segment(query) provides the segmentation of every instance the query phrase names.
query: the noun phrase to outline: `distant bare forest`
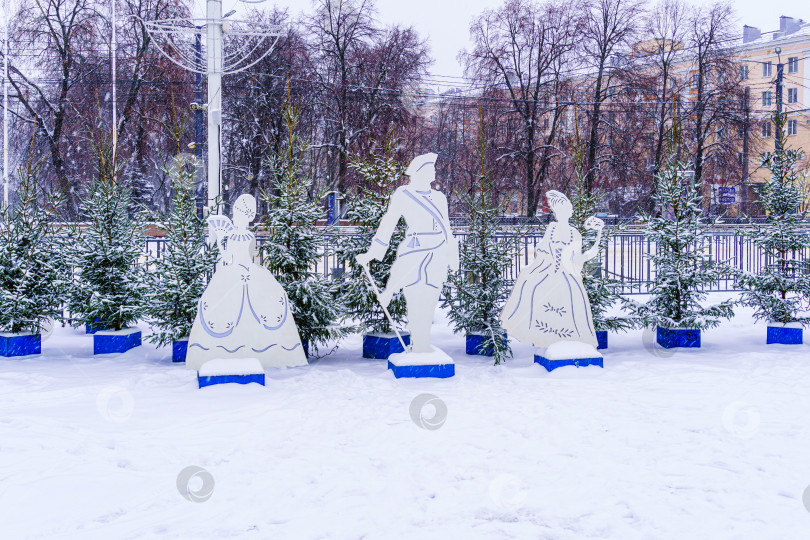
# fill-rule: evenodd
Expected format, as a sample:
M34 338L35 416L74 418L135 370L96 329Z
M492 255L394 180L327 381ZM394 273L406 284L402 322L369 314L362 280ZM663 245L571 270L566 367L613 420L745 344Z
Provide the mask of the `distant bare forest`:
M730 2L699 8L678 0L665 0L653 6L637 0L542 1L509 0L474 17L470 24L471 48L458 53L466 77L436 93L428 41L411 27L381 24L372 0L316 0L300 19L278 9L249 12L249 19L284 28L273 52L249 70L223 78L222 196L227 207L238 195L270 189L271 157L284 150L286 135L280 112L285 99L300 103L303 113L298 128L310 144L304 167L315 182L309 197L315 200L336 189L350 202L356 195L358 177L350 162L372 155L378 142L393 134L398 138L398 156L404 163L418 153L438 152L437 176L454 204L481 168L476 147L479 130L487 129L489 168L497 179L494 196L508 201L507 211L530 216L543 209L545 190L571 188L574 154L582 155L589 189L603 193L602 211L623 216L651 207L652 179L672 151L690 162L696 182L740 184L747 175L745 152L758 152L753 141L747 142L750 125L748 101L732 56L735 32ZM10 20L10 97L12 170L32 156L42 161L40 187L67 194L66 217L76 216L85 185L98 173L98 153L112 136L110 26L109 3L92 0L22 0L21 10ZM178 153L197 154L204 165L205 147L192 144L198 136L205 143L205 117L190 105L206 95L205 76L200 80L167 59L140 20L187 18L192 8L185 0L118 0L117 88L119 180L133 186L136 201L159 211L170 206L172 194L167 172Z

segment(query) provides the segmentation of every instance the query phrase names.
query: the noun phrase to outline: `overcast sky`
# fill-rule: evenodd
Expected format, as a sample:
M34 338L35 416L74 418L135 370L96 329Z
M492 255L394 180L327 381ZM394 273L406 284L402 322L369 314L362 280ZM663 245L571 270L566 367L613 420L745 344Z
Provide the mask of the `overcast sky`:
M379 20L385 24L413 25L422 36L428 38L435 63L430 70L432 74L458 77L462 75L462 69L456 60L459 51L469 46L469 26L471 19L485 9L499 6L503 0L376 0ZM740 31L743 25L758 26L763 31L773 31L779 28L779 16L783 15L801 18L805 20L810 19L810 4L797 0L734 0ZM292 16L311 11L311 0L268 0L261 4L252 4L257 7L268 8L274 4L288 8ZM237 0L223 0L224 13L235 7L240 8L245 5ZM710 2L694 0L695 4L709 4ZM202 0L196 0L203 6Z

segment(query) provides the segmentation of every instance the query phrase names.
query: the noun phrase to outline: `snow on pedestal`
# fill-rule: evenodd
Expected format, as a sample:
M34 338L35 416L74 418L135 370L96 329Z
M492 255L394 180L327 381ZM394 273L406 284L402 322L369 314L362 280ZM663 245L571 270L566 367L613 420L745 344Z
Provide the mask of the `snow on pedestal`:
M94 346L94 354L122 353L141 345L142 341L142 335L141 330L137 327L131 327L122 329L117 331L111 330L100 330L93 334Z
M363 335L363 357L375 359L388 359L391 355L404 352L401 344L396 334L392 333L371 333ZM406 346L410 344L410 333L404 332L400 334Z
M797 322L785 323L781 323L770 321L767 327L767 335L766 344L786 344L790 345L803 343L803 328L802 324Z
M11 357L33 355L41 354L41 335L25 332L20 333L0 333L0 356L5 357Z
M455 368L453 359L443 351L433 346L433 350L429 353L398 353L390 356L388 362L388 368L392 370L396 378L401 378L405 377L414 378L448 378L454 376L455 372Z
M265 376L264 369L260 361L255 358L220 358L207 361L199 368L197 376L199 388L213 385L231 383L246 384L255 382L263 386L265 385Z
M577 367L592 365L603 367L603 356L591 345L579 342L569 341L559 341L544 349L540 348L535 350L534 361L550 371L562 366L573 365Z

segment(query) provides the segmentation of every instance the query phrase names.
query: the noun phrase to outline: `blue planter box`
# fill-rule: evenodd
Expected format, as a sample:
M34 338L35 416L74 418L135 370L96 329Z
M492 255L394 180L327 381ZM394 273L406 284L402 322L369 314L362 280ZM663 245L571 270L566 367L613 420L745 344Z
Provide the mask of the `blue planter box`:
M656 338L659 345L666 349L679 347L686 348L699 348L701 345L701 333L699 329L668 329L657 326L657 333Z
M367 334L363 336L363 357L375 359L387 359L393 354L404 352L401 344L395 334ZM406 345L410 345L410 334L406 332L401 334L402 338Z
M559 367L572 365L578 367L582 367L592 365L603 367L603 358L590 358L568 359L550 360L540 355L534 354L534 362L539 364L546 368L550 372Z
M5 357L12 357L32 355L36 355L41 354L41 334L26 334L2 333L0 336L0 356Z
M172 362L185 362L187 353L188 343L188 339L173 341L172 348Z
M455 364L431 365L403 366L398 366L389 362L387 367L394 372L395 378L401 378L405 377L412 378L446 378L453 377L455 373Z
M596 331L597 345L597 350L604 349L608 349L608 331Z
M141 332L138 328L134 327L115 331L101 330L96 332L93 336L94 342L94 354L122 353L141 345L142 337Z
M98 318L96 323L92 324L85 325L85 330L86 334L90 334L92 335L99 331L107 330L106 326L98 322Z
M265 373L260 374L231 375L200 376L198 373L198 380L199 388L220 384L234 383L241 384L257 383L265 387Z
M474 333L466 335L466 355L473 355L488 356L490 357L494 355L494 348L490 338L491 338L490 333ZM503 335L504 339L508 339L508 335L504 331Z
M803 330L801 327L797 328L784 327L780 326L767 326L767 344L786 344L790 345L803 343Z

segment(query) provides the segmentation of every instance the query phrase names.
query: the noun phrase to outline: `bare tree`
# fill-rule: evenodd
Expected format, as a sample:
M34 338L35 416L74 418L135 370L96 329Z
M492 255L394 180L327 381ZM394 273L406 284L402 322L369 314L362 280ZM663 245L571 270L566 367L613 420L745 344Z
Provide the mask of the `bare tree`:
M350 154L363 151L363 141L381 140L387 135L392 123L400 124L407 119L407 111L401 99L404 93L417 87L430 62L427 45L412 28L393 27L381 28L375 18L375 8L372 0L316 0L315 12L307 21L307 29L312 38L311 51L320 92L320 106L325 122L325 138L319 146L327 151L330 164L329 183L343 193L347 190L349 179L348 159Z
M734 146L739 147L738 129L729 127L742 121L740 105L742 90L739 79L734 71L732 42L733 11L729 3L719 2L707 7L694 7L690 20L689 44L692 58L689 84L690 94L688 118L692 133L688 145L693 162L695 183L699 183L703 179L706 160L722 154L721 149L728 144L729 137L735 138Z
M645 88L656 104L655 111L655 130L651 171L654 178L663 165L665 154L668 132L677 113L676 107L679 100L679 84L676 73L677 64L682 59L687 21L688 7L682 0L662 0L650 13L646 26L647 35L653 40L639 52L647 57L640 64L651 67L650 71L643 70L640 79L635 81L639 86Z
M600 166L598 154L603 137L601 133L603 104L612 96L609 91L615 71L622 67L622 63L610 62L620 53L626 53L639 29L643 3L639 0L595 0L585 5L585 23L583 27L583 46L585 53L585 61L593 70L588 79L591 86L591 102L584 108L589 126L585 164L586 169L585 190L590 193Z
M68 197L68 206L75 206L76 195L68 178L69 159L75 146L65 135L75 109L70 99L76 95L83 78L87 76L86 67L90 64L89 60L96 52L95 27L93 20L96 14L93 4L88 0L24 0L10 30L11 39L16 46L9 59L9 82L14 92L14 97L24 110L19 116L22 121L33 125L47 146L56 181L56 187Z
M358 66L355 60L362 46L379 33L374 24L374 5L372 0L316 0L315 13L309 18L307 26L313 40L314 58L317 68L316 72L323 96L322 104L329 130L330 140L326 141L334 164L331 180L340 191L344 191L348 165L349 146L354 135L349 122L349 112L352 86L358 77Z
M467 75L482 83L485 88L500 89L505 101L521 123L509 148L504 149L500 157L514 159L520 163L523 177L523 186L527 197L526 214L533 217L539 203L541 191L552 160L558 153L555 144L558 128L568 103L565 99L567 83L563 76L563 68L567 66L582 25L579 6L575 3L549 2L537 4L528 0L507 0L500 8L485 11L471 23L470 31L473 48L460 54ZM551 120L546 128L542 123L543 119Z

